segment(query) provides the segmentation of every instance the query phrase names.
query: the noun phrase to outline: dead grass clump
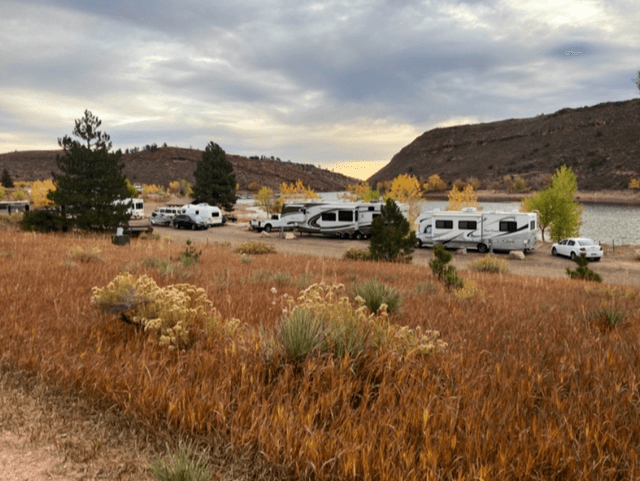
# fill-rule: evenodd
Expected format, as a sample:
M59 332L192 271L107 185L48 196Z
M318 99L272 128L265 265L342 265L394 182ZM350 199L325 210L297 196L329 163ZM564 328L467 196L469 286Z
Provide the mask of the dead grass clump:
M261 242L257 241L250 241L242 244L235 249L235 252L245 255L254 255L271 254L276 253L275 245Z
M490 254L488 254L468 263L468 268L479 272L500 273L506 273L508 270L508 264L506 260L502 259Z

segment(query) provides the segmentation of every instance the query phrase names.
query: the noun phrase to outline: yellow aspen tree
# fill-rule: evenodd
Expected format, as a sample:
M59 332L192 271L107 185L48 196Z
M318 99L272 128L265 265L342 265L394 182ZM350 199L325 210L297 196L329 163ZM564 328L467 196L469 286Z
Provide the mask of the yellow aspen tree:
M288 184L285 182L281 183L279 190L281 199L286 202L320 198L319 195L310 187L305 187L302 181L299 178L294 185L294 183Z
M409 220L412 226L414 221L420 213L420 202L422 202L421 188L420 183L417 178L408 174L402 174L394 179L391 185L391 188L386 197L408 205L409 209Z
M380 192L377 190L373 190L367 182L363 182L361 183L348 185L345 192L341 196L343 199L354 202L357 201L363 201L368 202L378 200L380 197Z
M467 184L464 188L460 189L454 186L449 192L448 197L449 202L446 207L446 210L451 211L459 211L466 207L474 207L478 210L481 210L477 199L477 195L471 185Z
M640 189L640 180L636 178L632 178L629 182L629 184L628 188L631 189Z
M274 191L270 188L266 186L262 186L258 192L253 197L257 206L262 208L266 211L267 215L278 212L282 209L282 204L279 199L276 198Z
M57 190L51 178L43 181L36 181L32 182L31 187L31 203L36 207L50 207L54 205L53 201L47 198L49 191Z
M427 182L424 186L424 189L428 191L441 191L446 190L447 185L440 177L438 174L434 174L429 177Z

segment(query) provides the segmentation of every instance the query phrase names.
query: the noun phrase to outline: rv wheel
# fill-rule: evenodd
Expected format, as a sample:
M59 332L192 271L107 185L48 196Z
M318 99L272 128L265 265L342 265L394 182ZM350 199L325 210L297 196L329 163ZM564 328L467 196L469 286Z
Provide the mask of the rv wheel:
M175 230L179 229L179 225L177 224L173 224L174 229L177 229Z
M486 245L481 243L482 244L478 244L477 248L480 253L484 253L483 254L488 252L488 248Z
M268 233L270 233L272 230L272 226L270 224L266 224L268 225L265 225L264 230Z
M192 230L195 230L196 229L196 225L194 224L192 224L191 227Z
M359 231L355 233L354 236L356 240L362 240L363 238L363 234Z

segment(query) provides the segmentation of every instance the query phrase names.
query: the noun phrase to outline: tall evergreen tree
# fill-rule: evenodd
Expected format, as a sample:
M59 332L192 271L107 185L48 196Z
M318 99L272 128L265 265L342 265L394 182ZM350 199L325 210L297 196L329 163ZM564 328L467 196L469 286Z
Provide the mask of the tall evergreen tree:
M412 259L412 254L417 241L415 233L411 228L409 221L404 217L395 201L389 197L384 205L381 209L381 216L374 218L370 231L371 239L369 249L372 260L395 262L404 262L409 263Z
M62 154L56 156L56 164L62 173L52 173L55 190L49 192L48 197L57 205L61 216L70 224L84 230L111 231L129 221L131 215L126 213L127 207L124 203L117 204L118 200L127 199L129 195L123 170L124 165L121 159L121 152L109 153L112 146L109 135L98 130L102 122L86 109L83 117L75 121L73 135L80 138L81 142L65 136L57 141L63 150Z
M3 170L2 177L0 181L1 185L6 188L13 188L14 184L12 179L9 173L6 168L4 169Z
M237 200L236 193L236 178L233 172L233 166L229 160L227 160L225 151L216 143L210 142L206 147L202 155L202 160L199 161L194 172L195 184L193 188L194 196L198 202L203 202L221 207L228 211L232 210Z

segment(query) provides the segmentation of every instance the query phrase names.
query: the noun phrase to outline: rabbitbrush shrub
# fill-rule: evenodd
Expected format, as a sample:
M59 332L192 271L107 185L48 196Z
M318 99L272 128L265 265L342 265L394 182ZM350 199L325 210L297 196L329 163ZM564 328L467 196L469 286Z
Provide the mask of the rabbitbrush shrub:
M443 350L447 344L439 339L438 331L422 331L419 327L414 330L405 326L401 327L389 322L386 305L382 305L377 312L370 313L362 298L357 297L354 306L345 293L343 285L329 285L320 282L309 287L295 300L289 297L289 306L285 311L276 338L285 354L292 362L300 362L313 353L328 353L340 359L348 355L351 360L357 359L368 352L378 352L383 349L396 352L400 356L424 355Z
M150 464L149 468L154 476L159 481L210 481L213 477L213 472L206 462L201 459L197 458L192 449L180 442L180 444L177 452L161 459L156 459Z
M198 330L222 328L225 332L234 332L239 323L236 319L223 320L218 311L213 307L204 290L188 284L171 285L163 288L159 287L153 279L145 275L136 278L128 273L121 273L105 288L93 287L92 303L103 312L121 315L123 319L152 333L160 346L166 346L170 349L185 349L194 342Z

